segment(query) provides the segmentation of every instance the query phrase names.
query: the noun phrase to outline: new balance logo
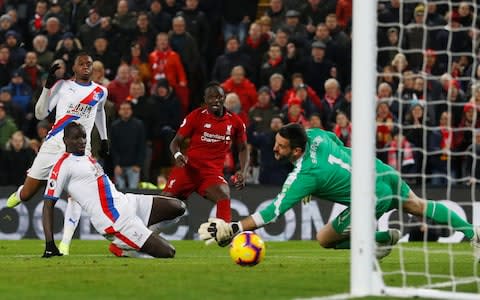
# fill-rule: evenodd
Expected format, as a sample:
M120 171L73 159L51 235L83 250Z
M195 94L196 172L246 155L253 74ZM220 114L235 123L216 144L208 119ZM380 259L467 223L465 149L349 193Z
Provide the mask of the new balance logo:
M204 128L211 128L212 125L209 123L205 123L204 126Z

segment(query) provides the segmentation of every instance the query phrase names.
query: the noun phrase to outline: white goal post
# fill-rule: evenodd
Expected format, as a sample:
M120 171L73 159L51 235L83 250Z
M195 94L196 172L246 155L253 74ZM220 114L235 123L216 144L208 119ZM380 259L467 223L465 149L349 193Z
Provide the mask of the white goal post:
M376 151L375 140L376 125L375 121L376 109L377 53L377 0L355 0L353 4L353 23L352 44L353 56L352 93L353 97L352 120L353 125L352 136L352 209L350 293L327 298L332 299L337 299L353 297L374 296L389 296L410 298L415 297L422 297L430 299L480 299L479 294L443 290L435 288L449 287L448 283L444 285L421 287L390 287L386 285L383 279L381 270L375 259L375 249L374 234L376 226L374 217L375 201L375 163ZM473 277L461 279L451 278L454 282L451 286L465 282L479 282L476 271ZM414 3L414 2L427 4L427 1L407 1L402 2Z

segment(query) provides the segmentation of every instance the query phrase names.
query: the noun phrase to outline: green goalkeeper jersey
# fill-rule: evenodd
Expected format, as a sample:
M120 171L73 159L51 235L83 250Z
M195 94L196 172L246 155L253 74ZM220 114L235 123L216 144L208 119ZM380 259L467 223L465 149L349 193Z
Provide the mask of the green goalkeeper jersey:
M351 201L351 149L343 146L342 142L332 133L319 129L308 129L307 134L307 144L304 154L296 161L294 169L288 176L281 191L269 205L259 212L252 215L257 225L260 226L274 221L304 198L311 195L321 199L338 203L349 206ZM378 211L378 202L384 201L383 210L390 208L394 199L406 200L410 189L394 169L377 159L376 164L376 170L377 174L376 183L377 209Z

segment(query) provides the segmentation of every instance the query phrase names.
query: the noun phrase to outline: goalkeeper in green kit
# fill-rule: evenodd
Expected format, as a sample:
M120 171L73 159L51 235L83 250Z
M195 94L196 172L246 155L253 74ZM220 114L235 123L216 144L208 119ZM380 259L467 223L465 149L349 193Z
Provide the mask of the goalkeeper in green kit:
M229 244L235 235L242 231L253 230L272 222L302 200L311 196L345 205L348 207L318 232L316 237L321 246L327 248L349 248L351 189L351 148L344 147L342 143L333 133L318 129L305 130L300 124L289 124L282 127L277 134L274 147L274 153L277 160L287 158L294 164L295 168L288 176L281 191L271 203L262 210L251 215L238 222L227 223L220 219L212 218L201 225L198 231L201 239L205 240L207 244L215 242L221 246L225 246ZM471 240L475 251L475 256L480 255L480 229L476 228L444 205L438 202L419 198L402 179L396 170L377 159L376 164L376 215L377 219L386 212L402 206L403 211L416 216L429 218L438 224L448 224L456 230L463 232L467 238ZM401 235L399 230L391 229L386 231L378 231L374 234L377 245L376 257L380 259L389 254L392 246L397 243Z

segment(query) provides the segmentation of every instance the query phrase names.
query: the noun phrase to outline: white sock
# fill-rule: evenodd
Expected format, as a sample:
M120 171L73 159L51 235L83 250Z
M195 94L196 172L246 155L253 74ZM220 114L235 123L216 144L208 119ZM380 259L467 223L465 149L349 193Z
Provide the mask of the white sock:
M22 201L21 196L20 198L21 190L22 190L24 185L20 185L17 190L16 193L17 196L20 201Z
M63 244L69 245L73 237L75 230L78 225L79 220L81 216L82 209L80 205L75 201L74 201L69 197L67 203L67 207L65 211L64 226L62 241Z

